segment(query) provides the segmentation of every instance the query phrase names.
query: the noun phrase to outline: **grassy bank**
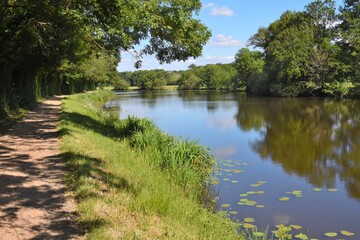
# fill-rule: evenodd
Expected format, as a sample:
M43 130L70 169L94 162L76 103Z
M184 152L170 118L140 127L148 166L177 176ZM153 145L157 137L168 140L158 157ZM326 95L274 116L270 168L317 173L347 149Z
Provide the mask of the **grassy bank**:
M111 97L112 93L104 91L70 96L63 100L63 111L60 127L62 134L62 149L69 172L67 179L69 186L73 189L77 203L77 209L79 216L79 221L87 233L86 238L91 239L243 239L237 232L238 224L226 219L204 207L202 197L207 194L203 183L208 179L211 169L211 165L214 161L208 150L193 142L185 141L168 136L163 133L149 121L131 118L119 121L116 115L101 110L102 104Z

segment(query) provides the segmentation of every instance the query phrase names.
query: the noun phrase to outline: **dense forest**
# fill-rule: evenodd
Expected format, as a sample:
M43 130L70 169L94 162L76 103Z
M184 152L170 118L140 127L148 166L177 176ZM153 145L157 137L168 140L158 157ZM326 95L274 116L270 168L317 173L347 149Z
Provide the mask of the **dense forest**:
M215 64L203 66L190 65L188 70L179 72L144 71L131 73L123 73L122 77L132 85L136 85L143 89L155 89L165 85L174 83L174 76L178 76L177 83L180 89L222 89L244 91L254 94L284 96L333 96L337 97L350 96L360 96L360 2L356 0L345 0L344 5L337 9L333 0L316 0L305 7L304 11L288 11L282 14L280 18L272 23L267 27L260 27L257 33L250 38L248 43L250 48L243 48L238 51L232 64ZM171 80L165 81L170 73Z
M210 36L210 32L207 27L194 17L201 8L201 0L180 0L174 1L158 0L152 1L126 0L91 0L87 1L69 0L48 1L38 0L2 0L0 4L0 119L10 112L19 108L25 108L33 106L38 99L56 94L75 92L94 89L96 85L108 82L117 82L122 81L116 69L117 64L121 59L120 50L132 52L138 60L134 63L137 67L141 66L140 56L147 54L153 54L162 63L169 63L175 60L185 60L191 57L197 57L201 55L203 45L207 42ZM133 51L134 47L144 40L148 42L139 53Z

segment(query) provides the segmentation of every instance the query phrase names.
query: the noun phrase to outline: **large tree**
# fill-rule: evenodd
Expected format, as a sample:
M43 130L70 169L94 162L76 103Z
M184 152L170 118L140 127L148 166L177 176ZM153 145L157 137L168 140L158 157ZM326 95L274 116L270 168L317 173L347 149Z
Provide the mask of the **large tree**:
M86 62L84 59L94 56L94 52L106 53L111 58L120 59L119 53L120 49L131 51L137 45L143 41L147 41L142 50L135 56L140 58L143 54L154 54L161 63L187 59L191 57L197 57L201 55L202 47L210 37L210 32L201 22L193 17L201 8L201 0L179 0L175 1L163 0L91 0L87 1L71 0L48 1L38 0L5 0L0 3L0 64L0 112L4 112L19 105L30 105L44 92L42 88L44 84L55 87L53 83L67 68L78 73L81 69L59 67L67 63L71 65L80 62ZM137 62L138 67L141 62Z

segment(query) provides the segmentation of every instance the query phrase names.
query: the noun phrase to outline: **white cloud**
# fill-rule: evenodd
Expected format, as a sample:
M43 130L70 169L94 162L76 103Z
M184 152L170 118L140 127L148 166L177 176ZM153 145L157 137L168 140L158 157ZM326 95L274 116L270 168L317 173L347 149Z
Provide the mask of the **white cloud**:
M209 45L215 47L239 47L244 46L247 44L239 40L233 38L231 35L227 36L226 36L222 34L217 34L215 38L210 41Z
M234 15L234 11L229 8L225 6L217 7L216 6L214 7L213 8L211 12L212 15L216 16L218 15L223 16L227 16L229 17Z
M211 8L211 15L218 16L225 16L230 17L234 15L234 11L233 10L226 6L218 6L211 2L208 3L203 5L203 8Z
M209 55L204 58L204 59L208 61L214 61L212 62L221 61L219 62L226 61L230 61L235 60L235 57L233 56L213 56Z
M175 61L170 64L161 64L152 56L144 56L142 59L142 66L140 70L162 69L169 70L183 70L187 69L189 65L194 64L198 66L209 64L213 64L222 63L224 64L234 62L235 58L234 55L219 56L215 55L206 55L195 59L190 57L186 62L180 61ZM122 60L118 65L117 70L121 72L126 71L136 71L134 65L136 61L132 56L132 55L127 52L122 52Z

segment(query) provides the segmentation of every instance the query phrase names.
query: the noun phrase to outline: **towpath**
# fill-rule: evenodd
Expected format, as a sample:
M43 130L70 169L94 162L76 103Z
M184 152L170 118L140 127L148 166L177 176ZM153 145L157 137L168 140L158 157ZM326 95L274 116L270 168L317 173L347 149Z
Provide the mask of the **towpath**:
M75 222L74 203L67 197L63 182L65 175L65 170L61 158L59 147L59 134L56 128L60 114L60 98L55 98L42 103L33 111L29 112L23 120L15 125L0 137L0 239L4 240L45 239L78 239L77 230Z

